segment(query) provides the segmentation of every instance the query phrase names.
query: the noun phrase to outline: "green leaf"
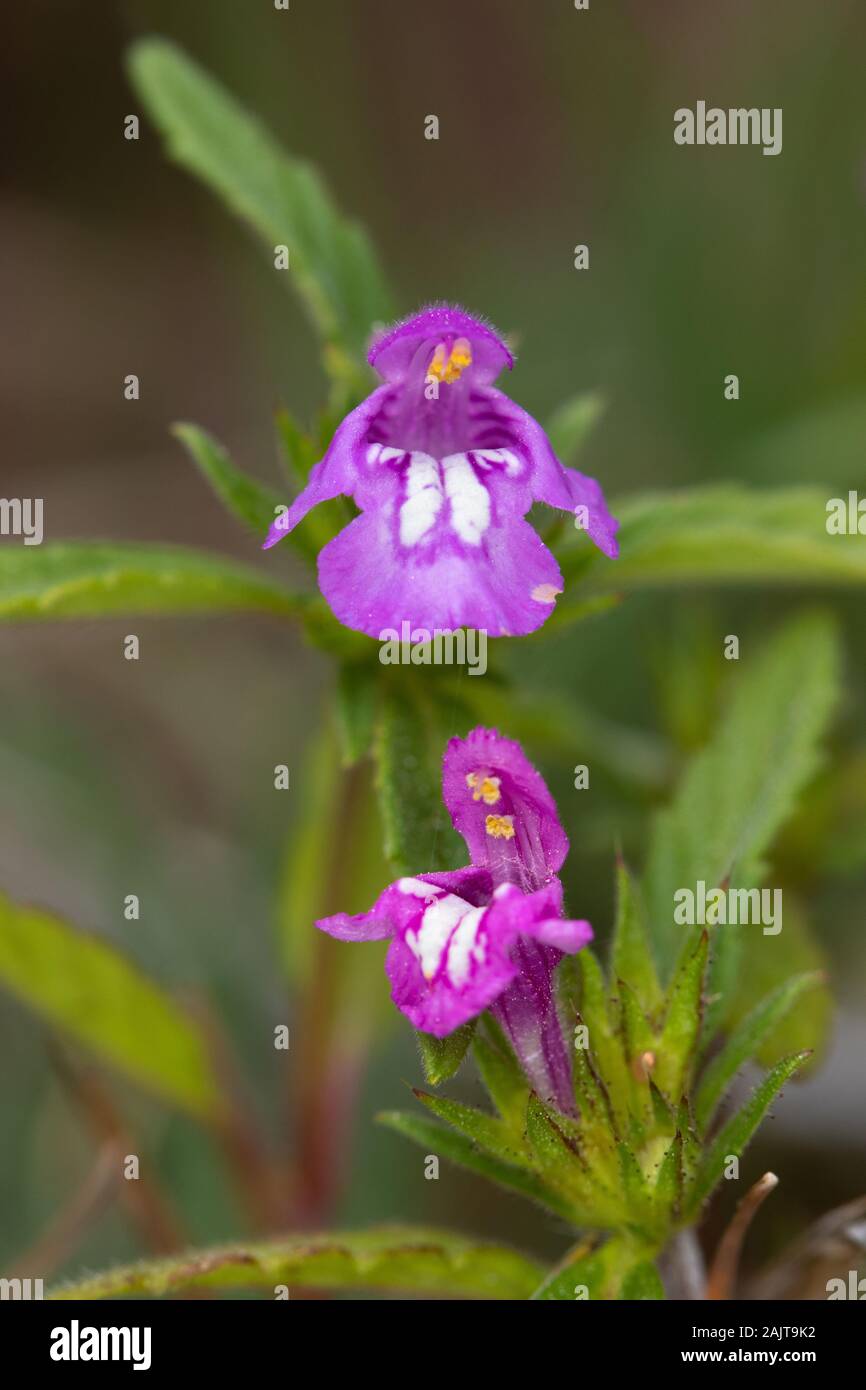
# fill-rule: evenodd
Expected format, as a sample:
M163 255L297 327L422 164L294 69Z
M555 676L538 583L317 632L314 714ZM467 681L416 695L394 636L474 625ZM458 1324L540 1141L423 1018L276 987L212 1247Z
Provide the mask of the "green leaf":
M567 1220L572 1220L572 1207L547 1187L537 1176L523 1168L504 1162L481 1150L467 1137L436 1122L407 1112L381 1112L377 1117L378 1121L420 1145L429 1154L445 1156L458 1165L500 1186L546 1206Z
M783 1086L803 1065L809 1056L809 1052L801 1052L783 1059L768 1073L739 1112L724 1126L703 1157L694 1186L689 1198L687 1215L694 1216L701 1204L710 1194L722 1176L729 1156L741 1157L771 1104Z
M330 896L330 880L334 862L333 832L342 784L335 740L331 729L326 725L314 738L306 751L302 767L303 813L289 828L281 867L276 916L280 951L287 976L302 986L308 985L317 935L313 928L315 920L334 911L347 910L344 904L334 904Z
M619 1301L661 1301L665 1299L665 1291L658 1271L653 1261L644 1261L631 1268L623 1279L618 1297Z
M647 1218L650 1206L649 1191L643 1173L635 1155L625 1143L620 1142L617 1146L621 1182L626 1201L627 1209L632 1220L640 1222Z
M433 1085L438 1085L452 1077L458 1070L472 1041L476 1025L476 1020L471 1020L444 1038L439 1038L427 1033L416 1031L416 1037L421 1053L427 1081Z
M602 1246L589 1250L585 1244L549 1273L532 1295L533 1301L595 1301L664 1299L664 1290L652 1260L647 1258L647 1247L627 1235L610 1237Z
M47 1297L56 1300L93 1300L131 1295L159 1297L177 1294L188 1289L262 1289L272 1299L276 1287L346 1290L391 1290L400 1292L470 1298L528 1300L542 1273L540 1266L509 1248L433 1228L392 1226L357 1232L285 1237L275 1241L209 1249L114 1269L56 1288Z
M548 687L504 684L494 684L489 675L483 680L474 679L462 681L461 694L467 706L473 710L479 722L496 727L507 727L511 736L518 740L603 770L628 787L638 786L655 790L666 785L670 774L670 758L665 744L655 735L611 720L575 699L570 693Z
M577 1165L585 1169L586 1165L572 1122L553 1108L541 1101L537 1095L531 1093L528 1100L526 1116L526 1135L540 1167L555 1176L563 1169Z
M546 429L554 451L561 460L568 464L573 462L598 419L603 412L605 404L603 397L594 391L575 396L562 404L548 421Z
M192 423L178 423L173 426L172 433L185 447L202 474L227 509L260 537L265 537L280 508L287 505L285 499L239 470L232 462L225 450L204 430Z
M661 1004L662 996L651 951L643 909L637 885L625 864L620 862L617 867L617 912L611 957L613 977L624 980L634 990L645 1012L651 1016Z
M622 1042L612 1026L608 1004L608 991L600 964L592 951L587 947L578 953L565 959L560 967L559 975L564 987L572 989L568 982L575 981L581 1020L588 1030L591 1057L595 1070L605 1087L618 1125L622 1128L626 1119L626 1098L631 1092L631 1080L624 1056Z
M449 823L442 800L440 781L441 744L432 740L427 712L421 703L405 690L388 689L383 695L375 744L377 787L385 836L385 853L398 872L411 873L454 867L461 861L460 845Z
M483 1082L504 1121L513 1130L523 1131L529 1089L524 1075L511 1049L498 1028L489 1017L485 1017L481 1027L476 1031L472 1042L473 1054Z
M700 1132L705 1132L720 1101L739 1070L747 1060L758 1055L761 1045L806 991L823 982L824 976L820 971L793 977L786 981L763 1000L736 1028L722 1049L709 1064L701 1080L695 1104L696 1121Z
M413 1093L418 1101L439 1118L493 1156L507 1163L522 1166L531 1166L524 1143L516 1143L514 1134L496 1117L470 1106L415 1089Z
M589 1049L574 1047L572 1054L575 1097L581 1117L581 1127L586 1137L587 1144L596 1150L612 1152L617 1138L616 1120L608 1092L594 1069Z
M709 889L736 875L738 883L761 877L764 855L819 763L819 747L838 697L839 657L836 630L825 617L810 615L787 624L739 677L729 709L709 744L692 760L671 805L656 817L652 831L646 878L647 900L657 945L670 957L675 951L677 934L684 931L674 923L674 892L704 881ZM724 949L724 932L717 948Z
M222 1108L204 1041L188 1016L152 981L108 943L83 932L43 910L17 905L0 895L0 984L72 1039L87 1046L101 1060L169 1102L201 1119L217 1119Z
M613 502L612 511L620 520L620 558L614 563L589 546L579 533L570 534L556 552L568 588L557 609L563 609L572 599L568 581L580 579L573 592L574 601L582 601L590 593L604 593L687 584L782 584L861 585L866 582L866 550L857 536L830 536L826 529L826 489L795 487L769 491L751 490L740 485L724 485L633 497Z
M25 621L140 614L260 611L287 617L305 616L310 599L290 592L257 572L216 555L174 547L134 543L64 542L29 549L0 548L0 620Z
M336 715L344 765L352 766L370 753L374 739L377 695L375 676L370 666L366 666L359 663L342 663L338 673L336 695Z
M315 327L332 351L332 365L344 374L352 370L345 356L360 356L374 322L389 317L388 299L376 260L363 231L340 216L317 172L311 165L286 155L264 126L246 112L223 87L173 44L157 37L136 42L129 55L129 77L145 108L165 138L168 155L199 178L263 239L271 257L277 245L289 248L290 269L274 273L300 293ZM334 350L340 349L340 362L333 361Z
M308 481L310 472L319 457L315 442L310 436L301 429L288 409L282 407L276 411L276 429L288 477L299 487L303 488Z
M664 1023L658 1042L653 1078L660 1090L675 1102L687 1086L687 1082L701 1027L703 990L707 967L709 944L708 932L703 931L696 946L685 950L682 961L676 972L669 991L669 1000Z
M667 1149L658 1170L653 1196L653 1202L664 1218L677 1214L682 1200L684 1182L683 1145L683 1135L678 1132Z
M582 1254L551 1271L531 1296L532 1301L580 1301L584 1298L593 1301L604 1299L606 1267L603 1250L587 1254ZM582 1293L578 1299L578 1290Z
M784 889L784 926L780 934L766 936L761 932L750 932L742 942L736 987L725 1014L725 1025L729 1030L739 1025L743 1020L781 980L800 975L825 972L827 965L827 955L824 945L811 930L800 900L792 887ZM810 1050L812 1054L807 1069L810 1073L819 1065L828 1044L834 1005L831 991L825 981L801 997L795 1009L790 1009L760 1044L755 1055L760 1064L770 1066L779 1056L795 1051Z

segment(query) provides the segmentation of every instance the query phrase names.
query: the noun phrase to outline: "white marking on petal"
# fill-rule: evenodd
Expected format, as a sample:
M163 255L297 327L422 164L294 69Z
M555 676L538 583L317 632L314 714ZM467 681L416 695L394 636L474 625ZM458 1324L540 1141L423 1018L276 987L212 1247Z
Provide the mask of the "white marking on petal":
M457 895L448 894L433 902L425 909L417 935L407 931L405 938L406 942L418 960L425 979L430 980L434 977L440 965L453 930L468 910L468 904Z
M490 498L487 489L479 480L466 454L455 454L442 459L445 493L451 505L451 526L464 543L478 545L490 522Z
M373 443L368 447L366 455L366 460L369 465L372 465L376 463L382 450L382 445L378 443Z
M484 942L478 940L480 924L487 909L484 906L470 910L462 917L452 935L448 949L446 969L449 980L457 988L462 987L468 979L471 959L482 961L485 954Z
M499 449L495 450L482 450L474 451L475 457L486 467L496 464L504 464L508 475L513 476L520 472L521 466L519 458L513 451L506 449Z
M408 547L414 546L434 525L443 503L442 485L436 462L431 456L421 452L412 452L406 476L406 499L400 509L400 542Z
M391 462L396 459L402 459L406 453L403 449L387 446L381 448L379 459L380 463L386 463ZM421 457L427 457L422 455Z
M413 877L404 877L397 881L398 890L402 893L426 899L435 897L442 891L435 886Z

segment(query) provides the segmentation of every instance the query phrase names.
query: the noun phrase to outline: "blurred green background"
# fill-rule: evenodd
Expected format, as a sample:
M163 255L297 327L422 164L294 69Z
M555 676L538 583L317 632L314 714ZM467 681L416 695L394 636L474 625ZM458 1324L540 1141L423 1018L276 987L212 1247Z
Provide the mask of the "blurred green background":
M144 118L140 142L123 140L123 117L138 110L121 58L131 38L154 31L175 39L269 123L288 148L318 164L342 208L368 225L404 314L436 297L459 301L515 336L520 357L507 389L542 420L567 396L594 388L607 403L580 462L612 495L717 480L818 483L831 498L863 484L866 410L866 111L862 87L866 10L854 0L601 5L579 14L568 0L470 0L456 8L382 0L293 0L286 14L259 0L128 0L121 4L34 0L7 15L0 72L17 133L6 145L0 228L5 327L0 389L5 435L2 494L45 498L46 538L107 537L184 542L294 574L290 554L260 558L206 490L167 430L176 418L199 420L259 479L278 482L272 412L282 403L308 421L325 396L316 347L303 315L242 229L194 182L167 162ZM328 665L283 625L247 618L0 627L0 887L120 943L158 978L190 998L208 997L231 1037L262 1127L279 1141L293 1115L293 1093L271 1039L276 1023L296 1023L298 1002L280 973L276 899L285 854L303 825L309 782L298 776L320 718ZM588 711L636 732L651 775L619 778L603 752L616 730L575 730L573 759L544 764L572 840L567 886L571 910L609 930L615 840L639 863L647 811L712 724L737 667L719 659L724 634L738 633L744 659L813 594L729 590L702 596L632 596L616 613L510 655L527 684L567 689ZM821 595L843 625L847 693L834 730L837 765L784 836L775 871L809 919L840 1005L820 1069L789 1090L744 1163L749 1176L771 1166L783 1179L749 1241L754 1263L827 1208L866 1189L866 950L862 934L866 901L866 668L861 595ZM427 1220L507 1237L542 1254L563 1246L556 1223L444 1166L438 1183L424 1181L423 1156L371 1123L375 1109L399 1105L420 1071L409 1029L396 1019L375 1046L345 1149L345 1190L330 1221ZM46 1030L0 995L0 1269L33 1247L91 1170L94 1142L56 1067ZM244 1217L221 1164L193 1126L107 1081L191 1242L223 1241L244 1231ZM673 144L673 110L703 98L710 104L784 108L784 153L765 159L757 148L680 149ZM127 1258L144 1248L121 1208L102 1213L55 1274ZM573 791L572 764L596 765L589 791ZM141 635L141 661L120 659L125 632ZM293 769L293 791L274 793L274 764ZM140 375L141 401L123 401L122 378ZM123 920L126 894L141 895L141 922ZM590 245L590 270L573 270L573 246ZM440 116L440 141L423 140L426 114ZM741 400L724 400L723 378L738 373ZM711 1233L735 1199L723 1193Z

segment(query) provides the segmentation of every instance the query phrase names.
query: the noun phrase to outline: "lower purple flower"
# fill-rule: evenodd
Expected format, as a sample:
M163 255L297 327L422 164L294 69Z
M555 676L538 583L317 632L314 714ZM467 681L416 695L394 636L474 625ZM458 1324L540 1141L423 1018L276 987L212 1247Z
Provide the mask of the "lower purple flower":
M465 837L473 863L464 869L401 878L384 890L369 912L354 916L339 913L316 924L337 939L352 941L392 939L385 963L394 1001L416 1028L441 1038L489 1008L504 1028L535 1091L565 1112L573 1112L570 1066L556 1006L552 975L564 954L577 952L593 938L590 923L563 918L562 887L556 874L569 847L546 784L517 745L490 730L476 729L464 740L452 739L443 760L444 797L456 829Z
M508 348L492 328L458 308L442 305L427 309L376 337L368 359L385 382L341 422L323 459L312 470L307 486L271 528L264 547L275 545L317 504L342 494L353 498L362 513L324 547L319 557L319 586L335 614L345 625L376 637L407 622L420 630L475 628L494 636L527 634L545 623L564 584L557 562L524 517L535 500L571 512L596 546L612 559L617 556L616 521L609 513L599 483L560 463L538 421L491 384L503 369L514 364Z

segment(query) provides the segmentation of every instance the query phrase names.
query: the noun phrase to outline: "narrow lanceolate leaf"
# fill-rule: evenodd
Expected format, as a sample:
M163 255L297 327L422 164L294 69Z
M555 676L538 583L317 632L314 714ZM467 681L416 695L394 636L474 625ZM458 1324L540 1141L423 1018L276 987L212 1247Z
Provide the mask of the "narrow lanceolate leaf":
M702 1010L702 998L708 960L709 940L707 932L703 931L696 946L686 952L670 986L665 1020L658 1043L653 1078L660 1090L673 1100L684 1091L700 1033Z
M650 1194L638 1161L634 1154L626 1144L621 1142L617 1147L621 1181L627 1209L631 1220L640 1224L648 1218L650 1211Z
M764 1040L805 992L821 984L824 979L823 972L812 972L796 976L785 982L764 999L742 1022L734 1031L722 1049L707 1067L700 1084L695 1104L696 1120L699 1131L703 1133L711 1121L716 1108L742 1065L748 1060L756 1056Z
M741 1157L772 1102L783 1086L803 1065L809 1056L809 1052L801 1052L783 1059L769 1072L740 1111L725 1125L707 1151L700 1165L694 1187L689 1198L689 1214L693 1215L722 1177L726 1163L731 1156Z
M236 467L225 450L204 430L192 423L177 423L171 431L187 450L203 476L226 508L258 536L265 537L281 506L287 506L287 499L253 479Z
M273 273L288 286L299 292L318 331L330 349L359 356L375 321L389 316L388 298L377 262L362 230L341 217L314 167L287 155L267 130L216 81L174 45L162 39L144 39L133 46L129 60L130 77L135 90L164 137L170 157L200 179L262 238L273 263L276 249L285 245L289 253L289 267Z
M377 699L375 675L371 667L358 663L346 663L342 665L338 673L335 699L337 725L344 766L352 766L370 753L374 737Z
M618 1296L619 1301L663 1301L665 1297L664 1287L657 1268L652 1261L643 1261L628 1271L622 1282Z
M286 474L295 485L296 489L303 488L307 483L311 469L319 457L315 441L301 429L291 413L285 408L280 408L276 413L276 427Z
M653 1051L655 1043L654 1033L635 992L625 981L618 979L617 984L617 994L620 1006L624 1042L629 1063L633 1066L643 1054Z
M835 627L824 617L811 615L793 621L748 661L746 652L728 711L708 745L692 760L671 805L656 818L652 831L645 884L655 943L672 961L685 928L674 921L675 895L680 889L695 893L699 880L710 890L736 875L737 883L760 881L765 853L819 764L820 746L839 693L839 651ZM715 951L722 952L731 933L723 928Z
M528 1300L542 1275L541 1266L504 1246L469 1239L451 1232L425 1228L393 1226L358 1232L295 1236L271 1242L201 1250L164 1259L118 1268L58 1287L47 1295L54 1300L94 1300L127 1296L170 1296L188 1289L264 1289L272 1296L277 1284L295 1288L378 1290L470 1298Z
M665 1154L659 1167L653 1194L653 1202L662 1216L677 1215L682 1201L684 1184L683 1151L683 1136L678 1131Z
M530 1094L526 1115L526 1136L537 1164L546 1182L567 1196L584 1215L579 1221L573 1217L574 1224L598 1228L609 1227L620 1216L622 1205L617 1192L615 1176L611 1183L608 1172L603 1172L598 1160L601 1155L593 1154L594 1162L590 1166L586 1139L581 1124L543 1103L535 1094Z
M698 1135L689 1099L684 1096L678 1106L675 1118L676 1132L682 1136L683 1145L682 1150L684 1177L687 1185L695 1175L702 1157L702 1148Z
M560 968L560 975L576 980L580 1020L588 1029L589 1049L594 1068L605 1087L618 1123L621 1127L625 1120L625 1106L630 1086L630 1077L627 1069L621 1040L614 1030L611 1021L607 986L598 960L590 949L585 948L575 956L567 957Z
M586 1162L574 1131L574 1124L544 1103L533 1093L528 1100L526 1119L527 1138L541 1168L555 1172L565 1167L586 1168Z
M414 1094L417 1100L435 1115L492 1155L506 1162L522 1166L531 1166L531 1159L524 1144L516 1142L515 1137L498 1118L470 1106L415 1089Z
M472 1041L476 1025L476 1020L472 1020L457 1029L445 1038L438 1038L430 1034L416 1031L416 1038L421 1054L427 1081L433 1085L438 1085L452 1077L458 1070Z
M436 867L456 867L461 857L460 845L447 819L441 796L441 770L431 748L430 729L425 706L408 691L387 690L381 698L375 744L376 780L385 838L385 852L398 872L418 873Z
M607 1089L595 1070L589 1049L574 1047L572 1062L575 1098L581 1118L581 1129L585 1133L588 1144L599 1150L613 1151L617 1136L617 1126L616 1119Z
M503 1120L512 1130L523 1131L529 1091L526 1079L510 1047L498 1028L489 1018L485 1018L481 1026L475 1033L472 1043L473 1055L482 1080Z
M652 1260L647 1257L647 1245L628 1236L616 1236L609 1239L600 1247L593 1249L586 1245L579 1247L572 1255L550 1272L532 1296L533 1301L594 1301L664 1299L664 1290Z
M642 902L637 884L625 864L619 863L617 870L617 910L611 959L613 976L626 982L636 994L645 1012L652 1015L661 1003L662 996L651 951Z
M434 1121L406 1112L391 1111L378 1114L378 1121L420 1145L427 1154L445 1157L462 1167L500 1186L544 1205L559 1215L571 1221L573 1213L570 1205L547 1187L540 1178L520 1167L504 1162L481 1150L467 1137Z
M581 1252L554 1268L531 1295L531 1301L597 1301L605 1298L605 1280L606 1268L602 1250L584 1254L581 1246Z
M0 551L0 621L28 621L144 614L258 611L285 617L305 617L310 601L306 596L295 594L257 572L216 555L175 547L132 543L70 542L25 549L3 547Z
M19 906L0 896L0 985L70 1038L88 1047L99 1059L167 1101L201 1118L217 1118L221 1102L203 1039L187 1015L167 995L112 946L35 907Z
M560 544L556 553L569 591L569 579L580 579L576 595L669 586L734 584L859 585L866 583L866 550L855 536L830 535L827 531L827 492L823 489L800 487L760 491L739 485L725 485L615 499L611 510L620 520L620 557L615 564L606 564L603 556L592 552L578 532L571 535L571 545Z
M572 464L604 408L604 400L598 393L588 392L573 397L559 407L547 423L547 433L556 454L565 464Z

